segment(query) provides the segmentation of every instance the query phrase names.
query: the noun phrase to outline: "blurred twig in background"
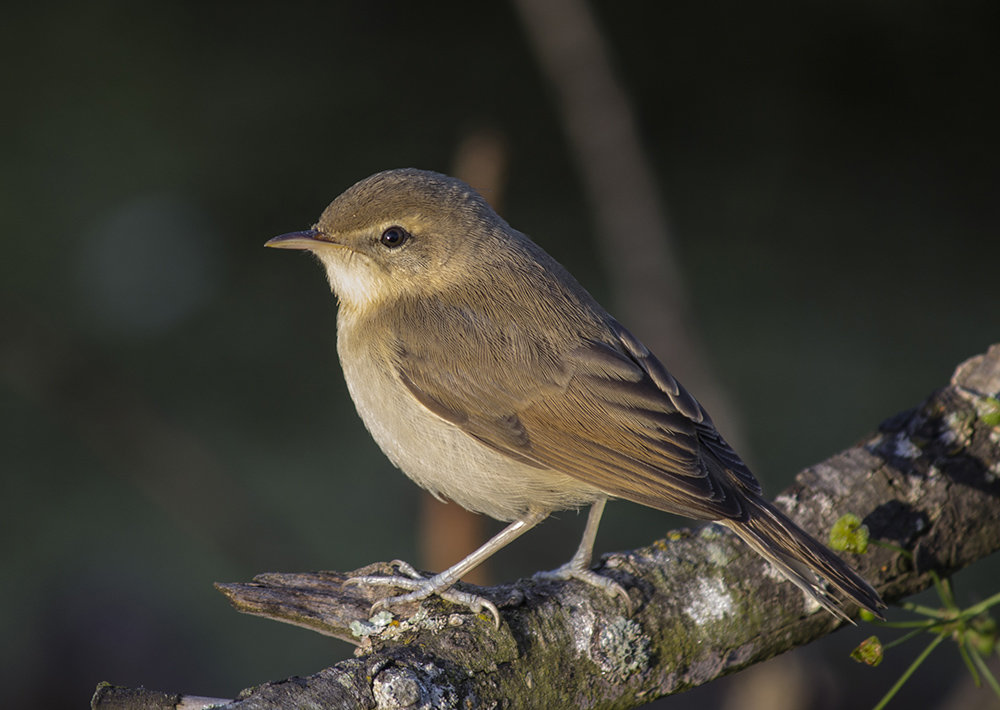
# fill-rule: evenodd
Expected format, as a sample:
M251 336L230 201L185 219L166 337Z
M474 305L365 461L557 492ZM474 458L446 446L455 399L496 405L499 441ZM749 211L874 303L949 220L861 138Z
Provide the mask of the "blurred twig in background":
M486 538L486 519L463 508L457 504L441 502L424 491L421 497L419 549L423 566L432 571L445 569L475 550ZM483 195L497 211L501 212L508 153L506 139L502 133L491 127L480 127L467 133L458 146L452 168L452 174L467 182ZM463 578L467 582L481 585L490 582L489 562L477 566Z
M614 311L706 406L727 438L739 449L745 450L734 410L708 365L699 336L690 322L689 301L682 271L673 248L666 212L657 190L653 169L643 150L629 99L612 66L611 52L585 0L513 0L539 63L553 89L566 133L597 221L597 235L617 303Z

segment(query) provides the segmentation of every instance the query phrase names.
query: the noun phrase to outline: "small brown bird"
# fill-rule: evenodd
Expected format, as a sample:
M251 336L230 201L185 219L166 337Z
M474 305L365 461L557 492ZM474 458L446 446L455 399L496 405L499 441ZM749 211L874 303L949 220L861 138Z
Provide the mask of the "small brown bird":
M310 251L318 257L339 300L338 351L349 390L364 424L392 462L433 494L511 524L469 556L434 577L425 577L405 563L397 564L403 576L358 577L351 582L394 586L411 591L383 601L382 605L437 596L500 616L495 606L485 598L451 588L463 575L557 510L591 505L582 543L570 561L547 576L578 579L630 600L621 585L589 569L594 541L606 499L620 498L664 511L724 524L832 614L848 620L844 605L851 602L876 613L884 605L876 591L840 559L765 500L759 482L716 429L706 412L639 340L614 320L562 266L522 233L513 229L466 183L437 173L403 168L379 173L355 184L331 203L311 230L274 237L267 246Z

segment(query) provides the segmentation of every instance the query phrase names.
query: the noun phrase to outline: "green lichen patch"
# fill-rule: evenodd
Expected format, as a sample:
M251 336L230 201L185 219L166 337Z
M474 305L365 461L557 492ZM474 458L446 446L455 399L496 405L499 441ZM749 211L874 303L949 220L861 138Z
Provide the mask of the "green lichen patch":
M976 401L976 407L978 416L981 422L990 427L1000 427L1000 400L993 397L986 397Z

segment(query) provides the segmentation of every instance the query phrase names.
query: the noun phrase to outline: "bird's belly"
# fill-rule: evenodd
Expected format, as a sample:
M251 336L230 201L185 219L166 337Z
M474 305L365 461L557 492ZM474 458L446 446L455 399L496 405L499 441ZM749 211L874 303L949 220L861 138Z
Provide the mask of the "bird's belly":
M435 494L452 500L470 510L486 514L499 520L514 520L531 511L547 512L589 504L604 496L600 491L561 472L537 468L509 457L481 443L454 425L431 412L417 401L388 365L366 357L346 357L341 343L341 360L348 388L360 416L374 439L392 462L418 484Z

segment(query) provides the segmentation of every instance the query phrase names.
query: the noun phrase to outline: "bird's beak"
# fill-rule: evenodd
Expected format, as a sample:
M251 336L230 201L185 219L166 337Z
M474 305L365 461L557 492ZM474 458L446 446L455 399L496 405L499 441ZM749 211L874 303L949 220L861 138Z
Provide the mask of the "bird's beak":
M301 250L312 250L316 248L317 243L324 244L332 243L327 239L325 234L315 229L303 231L283 234L270 239L265 244L266 247Z

